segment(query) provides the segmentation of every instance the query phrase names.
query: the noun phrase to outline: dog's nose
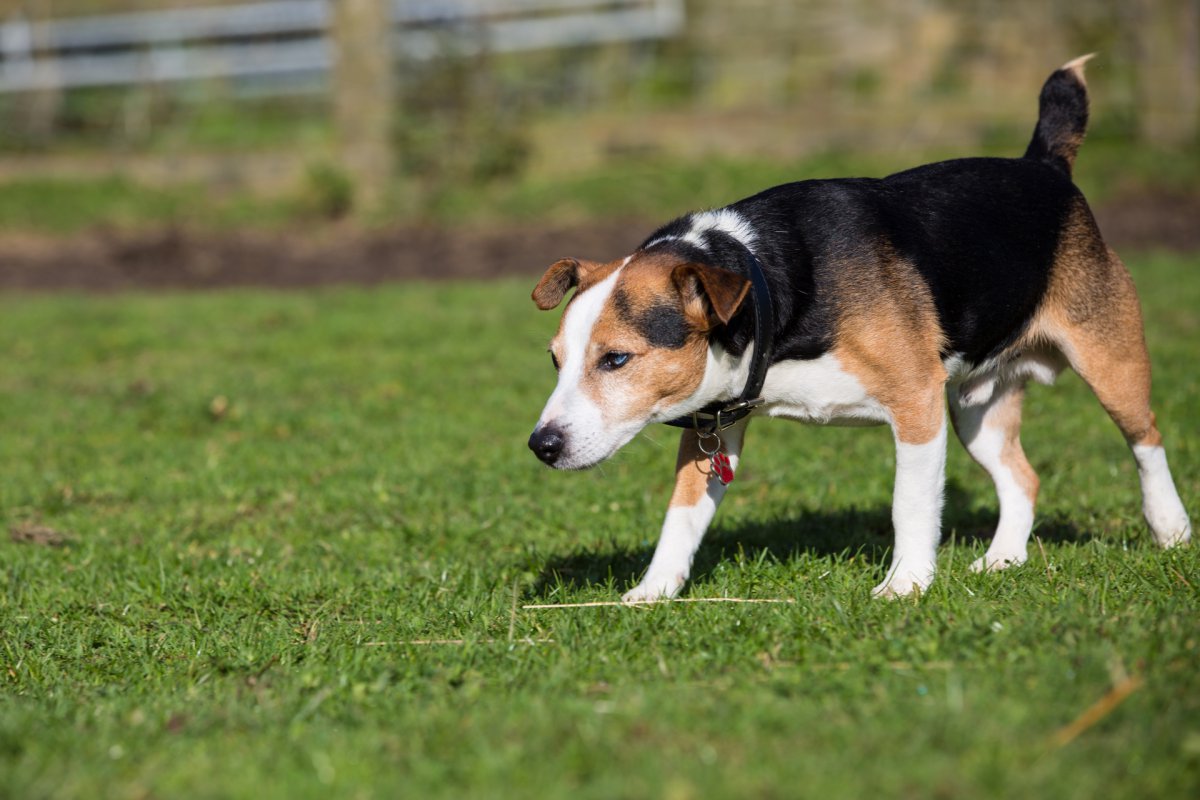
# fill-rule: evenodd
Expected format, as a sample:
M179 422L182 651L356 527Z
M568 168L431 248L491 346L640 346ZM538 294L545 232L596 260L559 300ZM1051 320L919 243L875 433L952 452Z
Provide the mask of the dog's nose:
M565 445L565 438L558 429L550 426L546 426L533 431L528 443L530 449L546 464L551 465L558 459Z

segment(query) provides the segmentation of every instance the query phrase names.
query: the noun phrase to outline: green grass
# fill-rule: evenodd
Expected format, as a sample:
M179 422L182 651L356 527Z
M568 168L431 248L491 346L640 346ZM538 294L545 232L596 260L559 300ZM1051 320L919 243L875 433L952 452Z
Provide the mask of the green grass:
M140 229L179 225L219 230L245 225L267 227L310 222L316 207L300 192L295 197L267 198L244 193L214 196L199 186L182 184L164 187L151 187L126 177L115 176L71 179L54 177L14 179L0 184L0 231L36 232L47 234L68 234L92 228Z
M715 157L685 162L664 157L616 159L600 168L567 175L531 175L482 187L449 187L429 198L427 213L444 221L467 219L500 220L589 219L606 215L671 219L683 210L722 206L775 185L798 180L855 176L880 177L932 161L972 156L1017 157L1023 152L1024 141L962 151L861 153L831 150L791 162L760 158ZM1200 148L1175 152L1157 151L1120 141L1089 141L1080 153L1074 174L1079 186L1094 205L1126 190L1154 189L1191 194L1200 182Z
M392 197L382 210L361 221L371 225L399 223L476 224L502 225L510 222L576 222L605 217L669 220L684 210L721 206L774 185L795 180L852 176L882 176L929 161L970 155L1015 156L1021 153L1021 145L1006 145L975 152L877 153L822 152L793 162L759 158L715 157L696 162L663 156L616 158L600 167L566 174L531 174L480 184L469 181L427 185L415 180L397 181ZM343 193L352 194L353 184L331 185L329 180L349 180L319 160L295 178L294 187L272 196L240 191L215 192L190 184L154 188L124 177L65 179L20 179L0 183L0 230L35 231L63 234L98 226L148 227L172 224L219 230L240 227L312 226L338 217ZM1080 187L1094 205L1124 191L1148 189L1191 194L1200 182L1200 149L1161 153L1101 139L1082 149L1076 173Z
M104 225L145 226L174 221L184 217L188 204L184 195L178 190L151 189L119 176L95 179L34 178L7 181L0 188L0 229L65 233L91 226Z
M747 461L700 555L687 595L794 599L787 605L700 605L524 611L522 603L613 600L646 566L670 487L673 433L657 428L592 473L553 474L530 457L523 443L553 380L544 347L556 321L527 301L531 281L279 292L0 297L0 524L5 531L39 525L69 537L64 547L0 540L0 797L864 797L1190 797L1200 789L1200 549L1155 550L1140 518L1135 471L1118 434L1076 377L1030 393L1024 443L1044 485L1037 531L1045 550L1006 574L970 575L996 511L985 475L952 445L942 574L920 602L871 601L887 553L892 455L888 432L757 423L749 433ZM1195 368L1200 322L1200 267L1195 258L1135 258L1156 370L1156 408L1185 504L1200 508L1200 381ZM1051 738L1121 681L1122 671L1144 679L1142 687L1064 747ZM462 644L408 644L426 639L462 639Z

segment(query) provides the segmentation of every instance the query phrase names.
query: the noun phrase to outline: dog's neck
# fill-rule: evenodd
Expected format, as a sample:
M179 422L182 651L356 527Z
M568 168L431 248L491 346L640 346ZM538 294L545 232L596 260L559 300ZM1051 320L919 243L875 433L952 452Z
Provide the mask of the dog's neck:
M713 403L732 401L740 395L746 383L754 356L754 346L752 342L740 355L733 355L716 342L711 342L707 351L705 371L701 383L692 396L682 403L659 413L654 421L665 422L687 416Z

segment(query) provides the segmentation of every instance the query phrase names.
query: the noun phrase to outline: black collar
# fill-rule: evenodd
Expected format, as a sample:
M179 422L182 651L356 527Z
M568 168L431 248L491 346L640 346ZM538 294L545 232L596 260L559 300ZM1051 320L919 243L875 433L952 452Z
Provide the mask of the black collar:
M665 424L682 428L719 431L729 427L752 413L754 409L765 402L761 393L771 361L774 333L774 317L769 285L760 262L750 250L739 242L747 272L751 283L751 295L754 313L754 348L753 357L746 383L740 395L735 400L710 403L694 413L664 422Z

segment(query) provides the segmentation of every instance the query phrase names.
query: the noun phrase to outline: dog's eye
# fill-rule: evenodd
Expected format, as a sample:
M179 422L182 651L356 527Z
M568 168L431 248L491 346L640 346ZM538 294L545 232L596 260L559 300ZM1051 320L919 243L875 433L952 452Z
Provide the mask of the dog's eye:
M556 371L560 371L560 365L558 360L556 356L553 352L550 352L550 355L553 366Z
M599 366L601 369L610 371L618 369L624 366L631 358L631 354L622 352L609 351L600 359Z

